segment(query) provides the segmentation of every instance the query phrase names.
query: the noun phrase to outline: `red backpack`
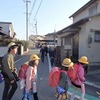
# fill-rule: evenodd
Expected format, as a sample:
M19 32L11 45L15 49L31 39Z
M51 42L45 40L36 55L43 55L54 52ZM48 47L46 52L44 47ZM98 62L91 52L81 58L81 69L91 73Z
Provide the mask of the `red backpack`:
M66 71L59 69L61 68L55 67L53 67L50 72L49 75L49 85L52 87L57 87L58 84L60 79L60 74L61 72L65 72Z
M26 79L26 73L29 66L26 64L22 64L24 65L21 65L20 69L19 67L18 77L22 79Z
M68 70L67 73L72 82L76 81L74 80L77 79L78 68L78 64L74 64L73 67L73 69Z

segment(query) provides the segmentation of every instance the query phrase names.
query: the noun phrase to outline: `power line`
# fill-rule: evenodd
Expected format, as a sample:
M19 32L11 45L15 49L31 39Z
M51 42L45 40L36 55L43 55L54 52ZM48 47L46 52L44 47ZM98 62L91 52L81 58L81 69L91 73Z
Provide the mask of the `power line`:
M42 4L43 0L41 0L41 1L37 10L36 15L35 13L34 19L36 19L36 17L40 8L41 4Z
M36 21L36 23L35 23L35 31L36 31L36 36L37 36L37 20L36 20L36 17L41 6L41 4L42 4L43 0L41 0L41 1L38 7L38 9L37 9L35 16L34 16L33 23L34 23L34 21ZM33 11L34 7L35 6L36 0L34 2L31 10L31 14L32 14L32 11ZM33 24L32 25L33 26ZM30 16L31 16L31 15ZM30 20L29 20L30 21Z
M31 11L29 17L29 19L31 15L35 5L36 1L37 0L34 0Z

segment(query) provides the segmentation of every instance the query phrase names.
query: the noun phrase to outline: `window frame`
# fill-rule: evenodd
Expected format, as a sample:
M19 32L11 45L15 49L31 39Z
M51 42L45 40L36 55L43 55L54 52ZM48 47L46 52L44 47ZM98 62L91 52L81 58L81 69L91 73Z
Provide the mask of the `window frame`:
M100 42L100 31L95 31L94 34L94 41L96 42Z
M65 45L71 45L71 37L67 37L66 35L65 39L65 43L64 41Z
M97 12L97 5L98 4L94 5L93 6L89 8L89 16L95 15Z

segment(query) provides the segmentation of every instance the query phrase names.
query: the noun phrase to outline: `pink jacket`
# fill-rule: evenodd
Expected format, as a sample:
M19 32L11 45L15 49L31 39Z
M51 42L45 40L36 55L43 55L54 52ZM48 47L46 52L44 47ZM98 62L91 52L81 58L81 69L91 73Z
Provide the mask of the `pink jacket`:
M26 73L26 90L27 94L32 87L32 82L36 81L36 69L37 71L36 67L32 67L30 65Z
M76 79L74 83L77 85L82 85L83 84L85 80L84 73L84 69L82 65L80 64L79 63L78 74L78 78Z

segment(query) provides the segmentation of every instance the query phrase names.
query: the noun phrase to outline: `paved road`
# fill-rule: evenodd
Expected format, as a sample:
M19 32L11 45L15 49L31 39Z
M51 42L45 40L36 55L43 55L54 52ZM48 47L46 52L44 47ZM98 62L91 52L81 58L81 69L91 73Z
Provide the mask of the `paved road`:
M39 71L40 72L42 73L40 74L39 75L39 79L40 77L39 83L40 81L39 88L39 92L40 100L56 100L55 96L54 98L55 89L51 87L49 87L48 82L48 75L50 68L51 67L47 64L49 63L47 57L45 60L45 63L40 62ZM86 96L85 94L86 100L99 100L100 99L96 93L96 91L99 91L100 89L89 85L86 85ZM73 89L70 87L69 89L69 93L70 95ZM78 93L77 97L76 95L77 100L79 100L80 93Z
M50 62L48 62L48 58L46 56L45 61L45 63L42 63L40 59L40 62L38 68L38 92L39 100L56 100L55 95L54 97L55 92L55 88L50 87L48 83L48 78L50 67ZM86 97L87 99L85 100L100 100L100 99L96 93L96 91L99 91L100 89L98 88L92 87L94 86L86 85ZM31 50L30 52L25 55L23 55L21 59L19 56L17 60L16 58L17 62L16 60L15 65L18 69L19 67L19 66L29 60L30 53L31 54L35 53L33 52L37 53L40 51L35 50ZM18 88L12 100L21 100L22 96L22 91L18 86ZM2 100L1 97L2 97L3 85L5 83L1 83L0 86L0 91L1 89L0 94L0 100ZM71 94L72 90L72 88L69 88L69 94ZM78 95L76 97L77 99L75 100L80 100L78 99L80 94L79 92ZM18 81L18 85L19 87L19 83Z

